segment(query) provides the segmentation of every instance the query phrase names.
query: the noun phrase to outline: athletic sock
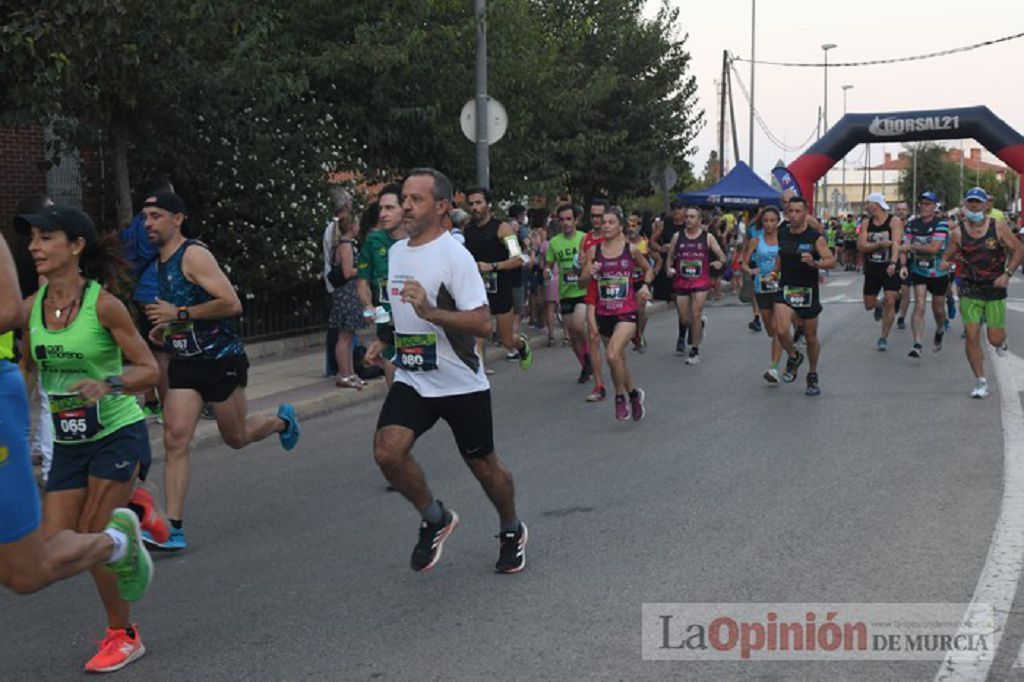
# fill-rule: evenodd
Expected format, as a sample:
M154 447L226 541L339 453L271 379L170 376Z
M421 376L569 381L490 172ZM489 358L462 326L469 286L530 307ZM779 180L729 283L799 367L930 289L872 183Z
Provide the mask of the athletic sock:
M114 528L108 528L103 531L112 540L114 547L108 563L114 563L121 560L126 556L128 548L128 540L125 534L121 531Z
M629 392L629 398L634 399L638 398L639 394L637 389L635 388Z
M516 518L509 522L501 522L500 527L500 533L519 532L521 525L520 521L517 516Z
M124 630L127 636L131 639L135 639L136 635L134 628L130 626L131 627L124 628Z
M443 511L436 499L432 499L429 505L420 512L423 519L430 524L435 525L442 522L443 518Z
M173 529L181 530L183 526L183 520L168 519Z

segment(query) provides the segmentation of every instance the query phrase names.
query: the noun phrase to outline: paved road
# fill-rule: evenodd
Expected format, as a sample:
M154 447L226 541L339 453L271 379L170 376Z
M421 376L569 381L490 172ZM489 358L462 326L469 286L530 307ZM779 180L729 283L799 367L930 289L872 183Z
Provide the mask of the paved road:
M641 424L615 422L611 403L586 404L567 350L539 349L532 373L504 364L493 379L498 449L515 474L522 517L530 523L529 567L519 576L494 576L496 517L475 482L464 468L443 425L421 439L415 450L437 494L464 518L433 574L416 575L406 567L418 519L397 495L385 492L369 452L377 404L363 404L307 423L299 449L285 456L274 441L237 453L218 447L194 457L186 554L157 559L157 583L135 615L150 652L118 677L125 680L244 679L789 679L930 680L939 663L793 663L654 662L641 660L641 604L650 602L970 602L988 551L1003 492L1003 437L998 389L986 402L967 399L973 383L955 332L942 353L909 360L909 332L893 331L890 353L876 353L877 326L857 301L860 281L840 272L825 290L821 374L822 397L808 399L797 385L770 388L759 378L767 363L767 338L747 332L748 309L733 305L712 308L701 366L689 367L673 354L675 319L661 314L651 322L649 353L629 357L639 383L648 393L649 419ZM102 634L103 615L90 580L80 577L27 599L1 594L0 677L6 680L66 679L78 670ZM1014 661L1024 633L1024 620L1013 615L991 677L1015 679ZM1024 339L1024 314L1009 312L1011 339Z

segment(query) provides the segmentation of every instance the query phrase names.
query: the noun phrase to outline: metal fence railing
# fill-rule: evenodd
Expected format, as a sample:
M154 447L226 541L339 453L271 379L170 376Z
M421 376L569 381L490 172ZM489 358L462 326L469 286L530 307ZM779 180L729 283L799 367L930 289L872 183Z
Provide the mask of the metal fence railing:
M330 306L330 299L322 282L317 282L281 292L264 293L256 295L242 296L243 306L243 314L240 320L240 332L246 341L269 340L315 332L326 328Z

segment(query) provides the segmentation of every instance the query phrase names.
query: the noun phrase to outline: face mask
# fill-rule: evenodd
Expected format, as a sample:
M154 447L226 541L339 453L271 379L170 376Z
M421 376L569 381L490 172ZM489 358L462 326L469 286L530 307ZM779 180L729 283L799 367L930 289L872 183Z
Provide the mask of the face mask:
M965 214L968 220L973 223L979 223L983 221L985 217L984 212L965 211Z

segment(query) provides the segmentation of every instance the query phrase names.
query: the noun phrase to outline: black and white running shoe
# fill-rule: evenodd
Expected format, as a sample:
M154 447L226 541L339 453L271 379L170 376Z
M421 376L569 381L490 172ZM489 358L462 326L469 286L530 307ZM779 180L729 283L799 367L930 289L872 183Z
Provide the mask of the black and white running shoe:
M525 568L526 562L525 548L528 540L528 532L526 524L520 520L520 529L515 532L502 532L498 536L500 543L499 557L494 569L498 573L511 574L520 572Z
M410 561L411 568L415 571L424 572L431 570L441 558L444 542L451 534L459 523L459 515L455 512L444 508L443 503L438 502L443 511L442 522L435 524L430 524L425 519L421 522L418 541L412 553Z

